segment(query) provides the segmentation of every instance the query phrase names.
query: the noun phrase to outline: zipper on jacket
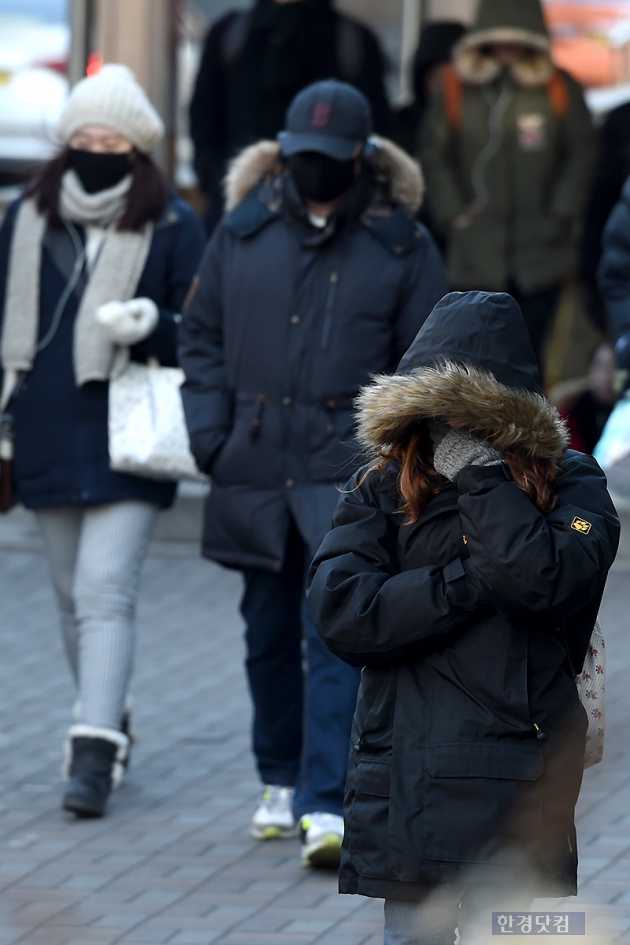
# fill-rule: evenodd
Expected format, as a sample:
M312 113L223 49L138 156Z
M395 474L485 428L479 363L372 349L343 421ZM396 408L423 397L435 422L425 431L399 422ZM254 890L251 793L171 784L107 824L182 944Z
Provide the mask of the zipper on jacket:
M321 348L325 350L328 346L332 322L332 316L338 281L338 271L336 270L331 273L327 300L326 304L323 329L322 333Z
M571 853L573 853L573 846L569 835L567 835L567 841L570 854Z
M250 441L255 442L259 439L261 432L263 419L267 401L265 394L260 394L257 399L257 408L256 413L252 421L252 426L250 432Z
M540 728L537 723L534 722L533 725L538 740L541 741L545 740L547 736L546 735Z

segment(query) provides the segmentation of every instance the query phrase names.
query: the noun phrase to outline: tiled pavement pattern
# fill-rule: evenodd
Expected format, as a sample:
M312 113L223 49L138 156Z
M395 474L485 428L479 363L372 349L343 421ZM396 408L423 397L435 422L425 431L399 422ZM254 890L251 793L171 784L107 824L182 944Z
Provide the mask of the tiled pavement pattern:
M58 636L56 616L42 555L10 545L0 552L0 945L66 945L168 943L175 945L307 945L382 945L381 905L354 897L338 897L333 875L305 871L299 866L297 841L259 845L248 838L248 824L258 787L248 747L249 706L242 670L241 624L236 611L240 578L183 553L150 557L142 586L138 661L134 687L138 741L128 780L112 800L107 820L76 822L59 809L61 744L70 716L72 694ZM610 939L630 943L630 719L629 558L611 579L602 621L608 636L609 706L606 762L586 775L580 810L582 901L596 905L588 910L591 929L611 926ZM593 941L604 943L610 936L599 931Z

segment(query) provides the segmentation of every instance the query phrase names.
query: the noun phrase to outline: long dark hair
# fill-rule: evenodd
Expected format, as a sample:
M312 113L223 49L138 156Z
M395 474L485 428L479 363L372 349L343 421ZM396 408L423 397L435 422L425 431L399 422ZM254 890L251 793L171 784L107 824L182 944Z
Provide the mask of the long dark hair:
M134 150L131 163L132 173L132 183L128 193L125 211L117 226L117 230L140 231L149 221L156 221L163 213L169 201L169 185L163 173L148 155ZM69 148L65 148L60 154L45 164L36 174L25 190L25 196L34 198L39 213L47 218L51 226L62 227L59 211L60 194L63 176L68 166Z
M387 462L396 461L402 466L397 485L406 504L399 511L407 516L407 523L412 524L418 519L433 496L439 493L448 480L437 473L433 465L433 447L427 424L422 422L410 428L401 442L381 453L378 467L384 474ZM506 450L504 456L516 485L523 491L542 514L548 514L557 506L558 498L551 488L561 469L557 459L534 458L521 452Z

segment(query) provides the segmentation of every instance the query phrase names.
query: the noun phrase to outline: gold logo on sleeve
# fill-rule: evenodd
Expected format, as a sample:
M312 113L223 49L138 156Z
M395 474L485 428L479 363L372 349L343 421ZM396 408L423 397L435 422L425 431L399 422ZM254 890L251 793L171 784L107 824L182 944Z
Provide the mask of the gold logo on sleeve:
M592 524L585 520L581 518L576 516L573 521L570 528L583 534L586 535L591 531Z

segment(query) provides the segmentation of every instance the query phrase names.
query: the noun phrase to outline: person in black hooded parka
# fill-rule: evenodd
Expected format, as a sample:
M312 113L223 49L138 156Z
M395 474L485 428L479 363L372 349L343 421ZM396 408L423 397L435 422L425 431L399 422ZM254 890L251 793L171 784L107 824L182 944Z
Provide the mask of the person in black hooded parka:
M337 78L353 85L362 91L372 106L376 132L389 135L391 118L383 81L385 65L378 41L371 31L354 20L338 13L332 8L331 0L257 0L252 10L231 12L217 22L208 34L190 108L190 129L195 148L195 168L202 190L209 198L207 221L209 232L218 224L223 208L221 185L228 163L241 149L262 139L274 139L283 128L285 115L292 100L301 89L319 80Z
M353 665L364 667L354 725L345 804L345 833L340 880L341 892L386 898L386 943L447 942L458 924L463 943L475 914L489 923L492 909L504 908L511 889L531 897L575 895L577 862L574 810L583 770L586 718L575 687L619 540L619 524L601 469L592 458L566 449L568 433L538 386L536 363L516 301L506 294L453 293L438 303L393 376L379 376L359 396L359 434L375 461L355 475L340 498L332 526L311 567L310 607L321 638L332 652ZM448 903L438 919L445 938L429 938L427 909L420 905L437 886Z

